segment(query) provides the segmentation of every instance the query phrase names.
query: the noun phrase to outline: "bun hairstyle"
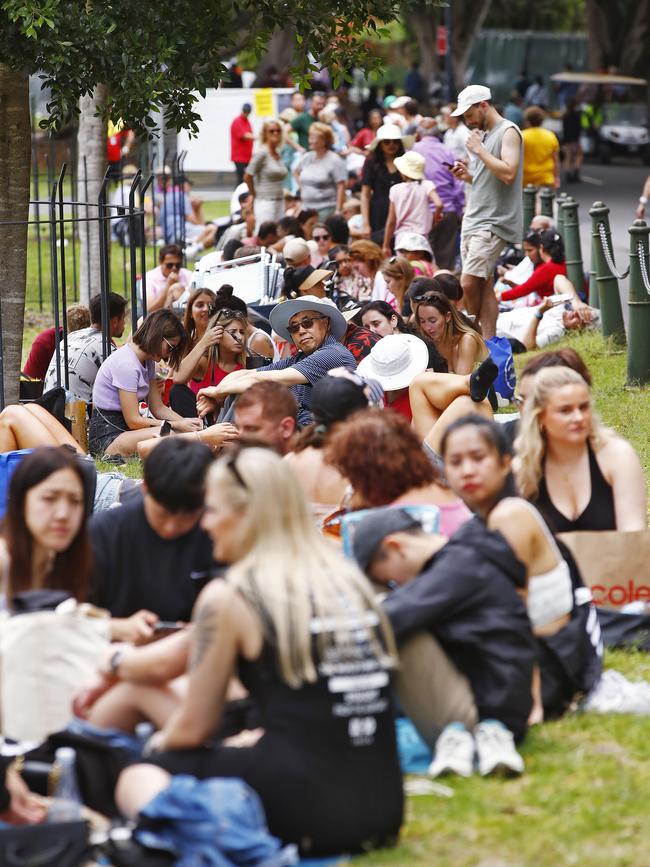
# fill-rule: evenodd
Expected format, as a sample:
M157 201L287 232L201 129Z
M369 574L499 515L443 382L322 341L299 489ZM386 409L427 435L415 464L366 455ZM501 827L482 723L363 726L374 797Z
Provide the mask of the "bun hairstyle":
M541 248L550 256L552 261L557 264L562 264L565 260L565 253L564 244L561 235L554 229L547 229L540 233L540 238Z
M214 313L218 313L222 309L226 309L242 313L247 319L248 311L246 303L241 299L234 295L234 289L232 285L228 284L224 284L217 289L215 301L212 308Z
M315 269L310 264L296 268L290 265L285 269L283 278L284 282L283 287L283 294L285 298L293 300L300 297L300 286Z

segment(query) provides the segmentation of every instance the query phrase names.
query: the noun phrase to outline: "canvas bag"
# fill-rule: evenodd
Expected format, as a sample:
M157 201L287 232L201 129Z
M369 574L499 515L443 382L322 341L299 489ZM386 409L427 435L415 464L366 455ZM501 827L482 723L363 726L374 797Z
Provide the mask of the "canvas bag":
M71 700L81 687L95 676L102 655L110 644L110 619L106 616L87 616L90 611L99 612L91 606L79 605L73 600L67 600L54 611L40 611L13 616L5 615L0 622L0 688L2 733L11 739L41 742L50 734L64 728L72 716Z
M590 531L563 533L558 536L569 548L577 563L585 583L591 590L596 607L619 611L626 605L635 602L650 604L650 529L632 532L614 531Z
M514 395L516 383L516 376L512 349L508 340L504 337L493 337L485 341L492 359L498 368L498 373L493 385L494 390L502 398L509 401Z

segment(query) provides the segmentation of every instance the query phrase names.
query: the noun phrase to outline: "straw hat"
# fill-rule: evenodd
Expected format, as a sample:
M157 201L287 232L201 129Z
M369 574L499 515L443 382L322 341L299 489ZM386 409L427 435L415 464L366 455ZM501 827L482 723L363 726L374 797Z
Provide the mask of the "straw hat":
M303 294L307 293L320 282L332 276L334 272L326 269L314 269L299 286L299 291Z
M403 155L394 159L394 164L400 173L405 176L414 180L421 180L424 178L425 166L425 160L424 156L414 151L409 150Z

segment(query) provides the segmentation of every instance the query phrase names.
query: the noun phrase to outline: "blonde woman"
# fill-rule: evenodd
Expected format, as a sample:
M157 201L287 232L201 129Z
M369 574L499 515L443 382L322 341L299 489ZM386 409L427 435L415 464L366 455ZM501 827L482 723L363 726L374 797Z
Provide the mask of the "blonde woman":
M541 369L536 375L522 414L519 435L515 442L515 473L520 494L536 505L554 532L598 530L641 530L647 527L646 488L642 469L637 455L629 443L601 425L593 410L589 387L579 374L567 367Z
M319 220L324 221L334 212L340 212L343 205L347 172L345 160L332 150L335 138L333 131L327 124L316 122L311 124L308 135L309 151L302 156L294 170L294 175L300 188L303 209L312 209L317 211Z
M244 180L253 198L255 219L255 233L257 233L262 223L268 221L278 222L284 215L284 181L288 173L280 152L283 144L283 129L281 121L275 119L267 121L263 124L260 136L260 147L251 160L244 175Z
M409 261L405 258L399 256L390 258L380 269L386 282L387 289L395 298L398 312L403 314L406 293L415 277L415 272Z
M328 543L316 529L298 481L277 455L254 447L221 460L210 470L203 527L213 538L215 558L232 565L223 580L214 581L204 589L195 606L187 696L151 743L155 751L148 764L134 765L122 773L115 796L124 815L135 817L143 806L169 784L169 774L188 773L202 778L232 776L244 779L261 797L271 832L286 842L297 842L304 854L314 856L360 850L368 844L380 845L397 835L402 818L402 792L389 694L389 672L395 658L390 628L374 600L372 590L356 567ZM210 742L220 722L227 685L236 670L262 712L264 730L239 749Z

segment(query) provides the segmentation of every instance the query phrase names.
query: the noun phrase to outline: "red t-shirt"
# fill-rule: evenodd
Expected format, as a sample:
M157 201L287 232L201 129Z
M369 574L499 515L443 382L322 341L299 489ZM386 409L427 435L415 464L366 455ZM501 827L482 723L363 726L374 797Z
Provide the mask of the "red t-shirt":
M507 290L501 294L501 300L507 301L517 299L525 296L533 292L537 292L541 296L548 296L553 294L553 282L555 277L559 274L566 276L566 264L549 261L538 266L534 271L530 278L522 284Z
M242 365L238 364L232 371L226 371L217 365L209 366L203 379L199 380L191 379L188 383L189 388L196 394L203 388L210 387L214 385L218 385L230 372L243 369Z
M252 133L252 127L247 117L243 115L238 115L232 123L230 128L231 138L231 161L237 163L249 163L252 157L253 149L253 140L244 138L244 134Z
M44 379L50 362L53 356L55 349L55 328L51 327L38 334L34 339L27 359L24 366L23 371L26 375L35 379ZM61 327L60 331L61 339L63 334L63 330Z
M402 390L392 402L388 402L387 396L384 397L386 407L393 410L406 418L410 423L412 420L412 412L409 397L409 390L407 388Z
M350 145L362 149L368 147L375 137L375 134L368 128L362 128L354 137L350 142Z

